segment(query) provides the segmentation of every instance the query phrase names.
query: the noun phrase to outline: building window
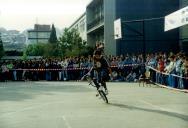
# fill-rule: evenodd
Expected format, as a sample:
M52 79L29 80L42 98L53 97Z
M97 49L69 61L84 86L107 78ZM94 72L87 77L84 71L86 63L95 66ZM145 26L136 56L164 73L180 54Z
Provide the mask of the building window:
M80 32L84 32L85 30L85 20L84 19L80 21Z

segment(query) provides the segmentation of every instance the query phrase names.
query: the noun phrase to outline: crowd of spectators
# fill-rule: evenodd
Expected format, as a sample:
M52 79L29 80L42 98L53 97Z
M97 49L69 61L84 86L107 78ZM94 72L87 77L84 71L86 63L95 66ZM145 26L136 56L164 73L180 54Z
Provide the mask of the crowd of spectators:
M40 80L55 81L59 80L60 81L80 80L81 77L88 72L88 71L93 65L93 59L91 55L87 57L68 57L56 59L48 59L44 58L42 59L24 60L20 60L6 61L0 62L0 81L10 81L8 80L17 81L26 81L31 80L36 81ZM172 53L168 54L164 53L157 53L155 54L148 54L146 57L146 70L150 71L152 81L169 86L182 89L187 88L188 66L188 57L181 53L174 54ZM132 82L138 80L143 71L142 66L144 62L142 54L136 55L125 54L127 55L115 56L106 56L107 59L111 67L112 71L110 77L110 81L125 81Z
M58 80L62 81L75 80L79 80L83 75L87 73L87 72L93 65L93 58L90 56L86 57L67 57L60 59L38 59L28 60L24 61L22 60L4 61L0 63L1 70L1 75L0 80L2 81L11 80L15 81L26 80L46 80L51 81L51 80L55 81ZM129 65L128 68L124 67L125 64L137 64L141 63L141 59L140 58L135 56L136 57L130 58L132 57L116 56L107 56L109 63L112 67L113 71L112 73L111 80L122 81L126 80L124 78L127 74L133 68L132 65Z
M150 70L151 76L152 81L158 83L169 86L175 88L184 89L188 89L188 58L185 54L181 53L177 53L177 54L170 53L169 55L160 53L161 54L151 54L148 56L147 57L147 61L146 66L147 64L147 69Z

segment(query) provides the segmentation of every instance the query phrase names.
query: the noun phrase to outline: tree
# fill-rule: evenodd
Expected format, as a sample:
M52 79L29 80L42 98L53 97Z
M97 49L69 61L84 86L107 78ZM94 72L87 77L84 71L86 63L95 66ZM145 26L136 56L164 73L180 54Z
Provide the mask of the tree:
M4 55L4 51L3 42L1 38L1 32L0 35L0 58Z
M50 34L49 43L50 43L54 44L58 42L57 35L56 34L56 30L54 26L54 24L52 24L52 29Z
M60 57L61 56L60 51L58 44L59 43L55 44L52 44L48 43L47 45L46 43L45 52L44 56L49 57Z
M83 41L78 32L76 29L69 30L66 28L63 33L62 37L59 38L59 44L61 48L61 52L63 55L64 56L79 56L84 55L89 53L91 48L89 48L89 47L85 41Z
M45 54L45 52L47 52L46 44L42 43L37 43L39 44L32 44L28 45L28 46L25 51L26 55L33 56L44 56Z
M22 56L22 60L27 60L27 56L28 57L26 53L26 51L24 51Z

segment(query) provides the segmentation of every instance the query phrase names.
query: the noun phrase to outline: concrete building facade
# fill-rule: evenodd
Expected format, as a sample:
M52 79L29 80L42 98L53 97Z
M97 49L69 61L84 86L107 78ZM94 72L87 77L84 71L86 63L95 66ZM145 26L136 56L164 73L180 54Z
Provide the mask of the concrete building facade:
M181 49L181 50L186 52L187 54L188 52L188 25L184 25L186 26L180 27L180 39L181 39L179 43L180 43ZM180 8L182 8L188 6L188 0L180 0Z
M43 25L35 24L34 27L34 29L26 31L28 32L28 42L27 42L28 44L39 43L48 43L48 41L50 37L51 30L50 25Z
M86 32L87 36L87 42L92 46L94 46L96 42L101 41L99 42L104 42L105 46L105 53L108 55L117 55L129 53L143 53L144 49L143 43L145 47L146 52L171 52L169 51L177 52L182 49L182 50L186 51L188 46L187 40L180 40L183 38L188 38L187 25L164 33L164 17L169 14L179 9L188 5L187 0L155 0L97 0L93 0L86 6L86 22L87 28ZM114 38L114 21L120 18L122 22L122 39L116 40ZM134 22L135 20L139 20L139 22ZM144 19L149 19L151 20L146 20L143 22ZM140 33L140 35L137 34Z
M113 37L114 32L113 27L113 23L115 19L115 1L113 0L93 0L86 8L87 26L87 36L88 40L87 40L90 45L94 46L96 42L103 42L105 45L105 53L108 54L116 54L116 46L115 41Z
M169 14L179 9L179 1L177 0L172 0L174 1L168 0L138 0L130 0L132 1L126 0L117 0L116 3L116 19L121 17L122 21L126 21L141 20L138 22L127 22L123 23L122 27L123 35L123 39L118 40L116 41L117 47L117 54L132 53L142 53L144 50L143 41L145 38L145 49L147 53L150 52L168 52L172 51L175 52L179 51L179 42L178 44L179 36L179 31L180 30L176 29L166 32L164 32L164 17ZM135 30L141 33L141 37L133 31ZM146 21L144 21L143 23L142 19ZM145 20L146 19L151 19L149 20Z
M68 28L69 30L74 29L75 29L79 32L80 36L81 37L83 41L87 41L87 36L86 21L86 13L83 13L72 25Z

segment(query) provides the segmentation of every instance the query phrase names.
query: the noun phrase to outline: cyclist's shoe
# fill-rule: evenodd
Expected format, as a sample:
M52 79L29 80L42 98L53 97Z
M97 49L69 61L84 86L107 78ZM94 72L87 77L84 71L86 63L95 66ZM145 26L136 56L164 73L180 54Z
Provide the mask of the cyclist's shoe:
M96 97L100 96L99 95L99 93L97 89Z
M108 94L108 90L106 88L105 93L107 96Z

